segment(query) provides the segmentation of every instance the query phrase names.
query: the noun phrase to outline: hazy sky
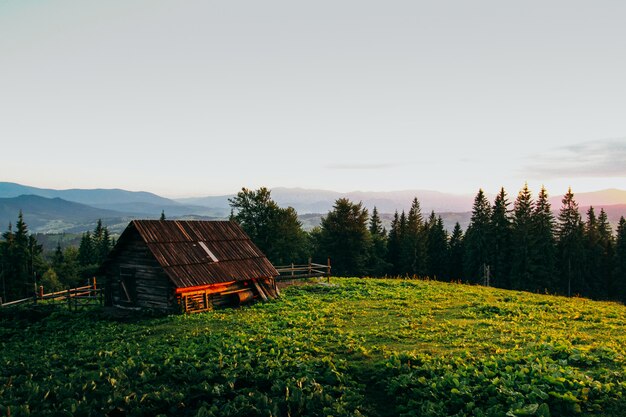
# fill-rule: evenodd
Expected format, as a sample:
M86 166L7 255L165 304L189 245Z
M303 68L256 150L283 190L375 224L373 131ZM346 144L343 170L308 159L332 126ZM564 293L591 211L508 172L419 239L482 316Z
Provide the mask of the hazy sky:
M240 187L281 186L331 189L336 191L426 189L473 194L480 186L493 193L501 184L514 193L527 181L535 191L544 182L552 194L563 193L569 184L578 192L626 185L626 2L620 1L339 1L304 1L0 0L0 180L54 188L121 188L152 191L170 196L203 195L237 191Z

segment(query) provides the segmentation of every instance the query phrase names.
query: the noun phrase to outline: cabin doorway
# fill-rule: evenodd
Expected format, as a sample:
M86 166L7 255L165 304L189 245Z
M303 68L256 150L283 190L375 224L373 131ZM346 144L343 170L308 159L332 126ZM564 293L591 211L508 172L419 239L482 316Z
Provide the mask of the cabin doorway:
M133 307L137 305L137 295L135 273L135 268L120 266L118 285L118 300L119 304L124 306Z

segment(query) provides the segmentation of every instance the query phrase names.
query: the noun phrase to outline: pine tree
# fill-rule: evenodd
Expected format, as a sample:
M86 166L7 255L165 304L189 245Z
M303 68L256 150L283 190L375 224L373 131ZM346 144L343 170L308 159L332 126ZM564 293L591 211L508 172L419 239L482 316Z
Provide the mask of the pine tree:
M166 216L165 215L164 210L162 210L159 220L162 221L166 220Z
M272 215L268 227L268 231L271 235L267 255L269 259L276 264L283 265L291 263L302 263L306 261L310 253L307 235L303 229L297 213L295 209L291 207L277 209Z
M626 303L626 219L622 216L618 224L614 255L614 257L613 289L617 298L624 303Z
M512 256L510 280L512 289L534 290L536 286L531 273L530 254L532 243L532 219L533 207L532 196L526 183L524 187L520 192L514 204L512 226Z
M457 221L450 238L449 247L449 278L455 280L461 280L464 278L463 271L464 245L463 247L463 233L460 225Z
M92 239L93 239L94 247L97 247L101 240L102 240L104 231L104 227L101 219L98 219L97 223L93 232Z
M426 273L427 261L426 256L427 246L427 236L425 226L422 215L419 200L414 198L406 220L406 234L404 235L403 246L401 253L401 262L403 271L411 275L423 275Z
M604 280L600 272L602 261L604 251L600 241L600 234L594 208L590 206L587 212L587 219L583 227L584 233L584 238L583 245L584 250L583 277L588 293L582 294L593 298L606 298L606 290Z
M52 262L51 266L56 272L58 274L61 267L64 262L64 256L63 251L61 247L60 242L58 242L54 253L52 258Z
M400 274L399 267L399 260L401 243L400 238L400 221L398 211L396 210L393 218L391 223L391 227L388 235L387 246L387 255L386 259L389 266L389 271L391 274L396 276Z
M599 268L599 277L601 277L601 281L600 286L603 292L603 297L609 299L615 299L616 295L613 274L614 270L615 242L610 223L609 223L607 215L603 208L602 208L598 217L598 231L600 239L599 243L602 249L602 257Z
M31 294L34 288L33 286L32 263L31 252L29 246L29 238L28 227L24 221L22 212L20 209L15 228L12 253L12 261L15 267L12 286L17 292L17 296L27 296Z
M406 212L402 211L399 218L398 227L399 252L398 261L398 274L404 276L412 274L414 256L413 240L409 238Z
M362 203L353 203L345 197L336 201L332 209L321 221L320 243L322 252L332 260L334 274L341 276L363 276L367 270L366 262L370 244L369 235L367 225L368 215L367 210L363 208Z
M482 189L481 188L475 198L470 223L466 232L464 242L464 247L465 251L464 258L464 273L470 282L477 283L484 282L484 275L485 267L489 265L490 251L489 243L490 229L491 207Z
M548 290L552 292L556 292L558 281L556 278L556 253L555 230L555 221L548 198L548 194L544 186L542 188L537 199L532 217L532 243L530 253L531 260L530 265L530 269L533 280L534 286L533 290L543 291Z
M491 214L491 223L489 244L492 251L490 255L491 273L491 282L493 286L504 288L511 288L509 279L511 264L511 237L512 233L510 216L508 207L509 205L508 198L505 189L502 187L494 202Z
M95 253L91 233L88 231L82 235L79 247L78 257L78 261L81 267L84 267L95 264Z
M0 241L0 266L1 280L0 284L2 285L0 296L4 303L15 298L13 286L14 282L12 278L14 273L14 264L12 263L12 259L14 243L14 235L12 225L10 222L7 231L2 234L2 241Z
M100 240L96 242L96 246L95 247L97 255L96 264L101 265L105 261L112 247L110 235L107 227L103 227Z
M388 273L390 266L385 260L387 257L387 244L386 231L384 229L376 207L374 206L370 220L369 229L371 243L371 248L368 261L369 273L373 276L383 276Z
M43 261L41 258L42 248L38 243L35 237L29 234L27 225L24 220L22 211L20 210L17 221L15 225L15 231L10 224L8 231L1 235L3 239L0 246L0 254L2 258L1 266L2 270L2 292L0 296L6 301L27 297L32 295L37 278L42 273Z
M583 227L581 217L578 209L578 205L574 199L574 195L570 188L562 200L562 206L559 213L557 234L558 238L557 247L560 271L561 271L561 291L569 296L579 294L583 294L587 292L587 288L583 278Z
M444 280L448 278L449 257L448 236L443 224L441 216L434 218L435 215L433 211L429 220L427 247L427 258L428 262L427 275L435 279Z
M383 235L383 228L382 223L377 210L376 206L374 206L370 220L369 229L371 235L374 236L374 235L381 236Z

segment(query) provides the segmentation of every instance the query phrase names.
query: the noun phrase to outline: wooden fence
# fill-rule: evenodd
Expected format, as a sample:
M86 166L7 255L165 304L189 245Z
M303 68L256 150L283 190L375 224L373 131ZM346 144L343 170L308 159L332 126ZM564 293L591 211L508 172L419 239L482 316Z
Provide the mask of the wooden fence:
M284 266L277 266L276 268L280 275L275 280L281 281L301 279L317 277L329 277L331 272L330 258L329 257L326 265L314 263L312 263L310 258L308 264L298 265L293 264Z
M35 303L46 300L55 301L64 301L68 304L68 308L77 310L88 305L103 305L103 290L97 286L96 278L90 279L88 285L50 293L44 293L44 286L39 286L38 291L31 297L4 303L0 300L0 307L6 307L29 303Z

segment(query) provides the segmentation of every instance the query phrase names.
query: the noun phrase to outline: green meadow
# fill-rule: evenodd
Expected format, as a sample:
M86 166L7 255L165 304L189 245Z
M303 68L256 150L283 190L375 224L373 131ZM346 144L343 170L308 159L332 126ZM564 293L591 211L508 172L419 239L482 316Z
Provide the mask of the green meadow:
M39 306L37 310L0 310L0 416L499 416L626 416L626 307L619 304L429 281L332 278L329 284L293 286L284 290L280 299L247 307L188 315L117 320L99 309L70 313L61 307Z

